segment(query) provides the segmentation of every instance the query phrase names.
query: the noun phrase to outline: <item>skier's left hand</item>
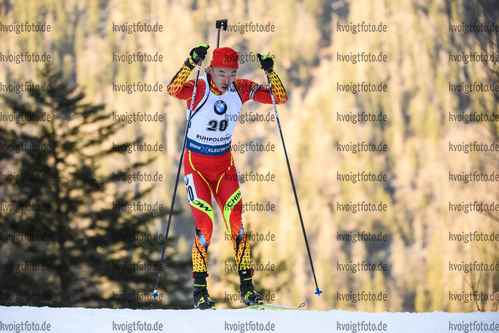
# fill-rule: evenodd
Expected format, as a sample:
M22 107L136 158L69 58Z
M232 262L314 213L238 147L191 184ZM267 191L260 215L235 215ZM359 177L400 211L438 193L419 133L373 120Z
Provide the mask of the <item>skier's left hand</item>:
M273 70L274 62L271 56L267 55L262 55L258 53L257 56L260 62L261 66L261 68L265 70L267 72L272 72Z

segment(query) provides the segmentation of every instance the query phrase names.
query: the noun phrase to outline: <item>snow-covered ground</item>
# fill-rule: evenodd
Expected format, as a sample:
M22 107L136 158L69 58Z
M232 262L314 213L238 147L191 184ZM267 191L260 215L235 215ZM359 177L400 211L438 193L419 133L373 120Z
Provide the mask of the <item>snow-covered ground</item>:
M0 332L61 332L65 333L80 332L191 332L199 333L204 332L327 332L377 332L430 333L453 332L499 332L499 312L473 313L446 313L442 312L424 313L374 313L352 312L334 310L328 311L295 310L291 311L277 310L205 310L131 310L71 308L27 307L0 307Z

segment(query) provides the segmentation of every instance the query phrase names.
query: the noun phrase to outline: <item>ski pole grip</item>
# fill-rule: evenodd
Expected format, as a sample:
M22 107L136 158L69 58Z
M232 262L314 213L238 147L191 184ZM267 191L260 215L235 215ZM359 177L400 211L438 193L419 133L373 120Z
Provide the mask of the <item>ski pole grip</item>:
M217 20L216 23L216 28L218 29L223 28L224 31L227 30L227 24L228 20L226 19L220 19L222 20Z
M199 56L195 56L197 57L193 58L193 60L196 64L196 66L201 66L203 59L202 60Z

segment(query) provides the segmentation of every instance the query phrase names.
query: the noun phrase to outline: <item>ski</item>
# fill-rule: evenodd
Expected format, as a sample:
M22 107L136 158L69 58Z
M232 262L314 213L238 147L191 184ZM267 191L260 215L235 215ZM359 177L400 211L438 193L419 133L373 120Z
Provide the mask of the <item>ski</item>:
M240 308L241 309L251 309L262 310L266 309L277 310L295 310L303 308L305 305L305 303L301 303L300 305L296 307L292 307L280 305L265 303L260 303L262 304L258 304L247 306Z

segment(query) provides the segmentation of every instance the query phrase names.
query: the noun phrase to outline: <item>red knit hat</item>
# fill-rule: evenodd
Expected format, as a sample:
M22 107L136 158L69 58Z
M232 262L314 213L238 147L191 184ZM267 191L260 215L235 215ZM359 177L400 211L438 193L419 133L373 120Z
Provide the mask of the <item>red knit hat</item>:
M230 48L226 47L221 47L223 48L218 48L213 51L212 59L210 65L215 67L238 68L238 63L239 57L237 52Z

